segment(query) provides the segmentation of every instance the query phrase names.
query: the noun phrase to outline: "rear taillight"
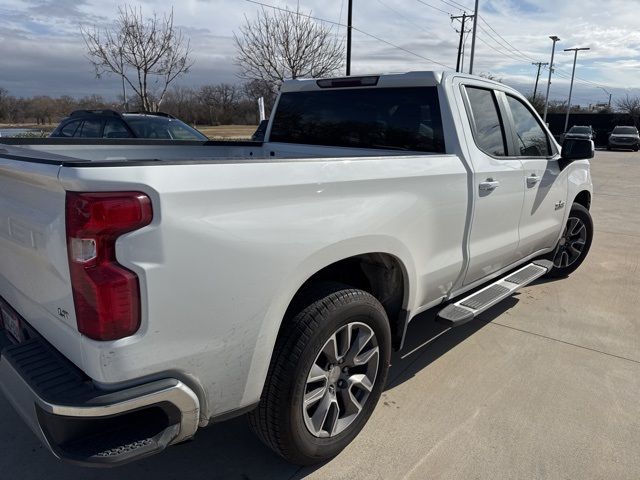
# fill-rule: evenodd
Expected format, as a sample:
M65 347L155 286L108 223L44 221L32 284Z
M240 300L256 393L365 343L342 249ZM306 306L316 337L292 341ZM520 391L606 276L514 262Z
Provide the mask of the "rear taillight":
M90 193L66 192L66 223L67 245L71 279L78 328L81 333L92 339L105 341L119 339L134 334L140 326L140 289L137 275L119 264L116 259L115 245L117 237L148 225L153 218L150 198L143 193L137 192Z

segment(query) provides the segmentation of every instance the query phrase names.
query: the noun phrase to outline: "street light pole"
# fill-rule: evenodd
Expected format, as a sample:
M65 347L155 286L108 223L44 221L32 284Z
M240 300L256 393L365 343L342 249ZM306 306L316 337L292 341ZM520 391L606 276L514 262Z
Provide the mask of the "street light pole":
M590 50L590 47L584 47L580 48L576 48L566 49L563 51L574 51L574 59L572 73L570 88L568 101L567 110L565 118L565 124L563 133L566 133L568 125L569 118L571 106L572 91L574 80L577 57L578 51L583 50Z
M551 36L548 38L552 39L553 43L551 58L549 66L549 72L547 88L546 92L544 112L543 119L546 123L548 107L549 93L551 82L551 77L553 70L553 65L555 49L555 44L561 39L556 36Z

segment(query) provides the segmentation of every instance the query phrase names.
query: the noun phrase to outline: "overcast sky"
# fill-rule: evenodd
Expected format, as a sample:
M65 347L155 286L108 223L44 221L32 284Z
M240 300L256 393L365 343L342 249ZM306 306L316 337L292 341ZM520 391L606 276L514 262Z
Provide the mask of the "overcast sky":
M561 50L573 47L590 47L591 51L579 53L576 75L581 79L601 85L613 93L614 98L627 94L640 94L640 0L481 0L475 72L489 72L526 93L532 91L536 70L531 61L549 62L552 41L547 36L556 34L561 38L556 55L557 72L551 88L551 98L567 99L573 54ZM118 94L119 82L113 76L96 79L86 58L79 25L110 25L122 1L96 0L0 0L0 84L16 96L27 96L41 94L82 96L96 93L112 99ZM444 69L429 59L455 68L458 36L449 15L472 11L474 0L354 0L354 27L403 48L396 48L359 32L354 32L352 74ZM175 22L191 40L195 66L179 83L192 86L222 82L238 82L233 58L235 52L232 35L244 21L244 16L253 17L260 7L244 0L156 0L136 3L147 13L175 10ZM299 0L301 10L336 23L346 23L347 0ZM578 82L574 90L574 103L586 104L606 101L609 97L603 90L589 83ZM297 0L260 0L267 4L295 8ZM542 71L539 89L544 89L548 71ZM345 35L345 28L334 26L337 35ZM469 53L471 41L470 35L466 44Z

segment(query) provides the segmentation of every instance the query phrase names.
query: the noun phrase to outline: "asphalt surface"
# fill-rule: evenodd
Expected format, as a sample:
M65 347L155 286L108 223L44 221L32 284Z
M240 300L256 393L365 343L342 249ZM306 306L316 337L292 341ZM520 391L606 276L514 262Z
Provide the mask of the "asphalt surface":
M381 479L547 479L640 479L640 259L640 153L602 152L591 162L595 188L592 211L596 228L592 249L584 265L568 279L536 282L469 324L439 335L444 330L433 322L429 311L410 325L408 350L394 358L389 385L372 417L360 436L337 458L316 468L298 468L282 461L254 438L242 417L199 432L193 442L171 448L157 456L114 470L90 470L59 463L44 449L3 398L0 398L0 478L25 480L156 479Z

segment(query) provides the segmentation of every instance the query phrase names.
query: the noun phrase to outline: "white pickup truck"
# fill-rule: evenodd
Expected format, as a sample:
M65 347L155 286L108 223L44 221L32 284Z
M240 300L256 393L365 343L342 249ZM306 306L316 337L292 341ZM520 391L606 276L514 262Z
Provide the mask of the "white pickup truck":
M591 140L567 140L562 152L537 114L517 91L489 80L455 73L416 72L407 74L292 81L284 83L263 142L232 143L54 139L2 139L0 146L0 300L2 317L0 387L18 413L57 457L84 465L117 465L159 452L169 445L188 440L203 426L246 413L253 431L269 446L291 462L308 465L337 455L364 427L384 389L392 350L402 348L408 322L426 309L437 309L437 320L453 327L461 325L541 275L565 276L574 271L588 254L593 232L590 209L592 187L588 159L594 157Z

